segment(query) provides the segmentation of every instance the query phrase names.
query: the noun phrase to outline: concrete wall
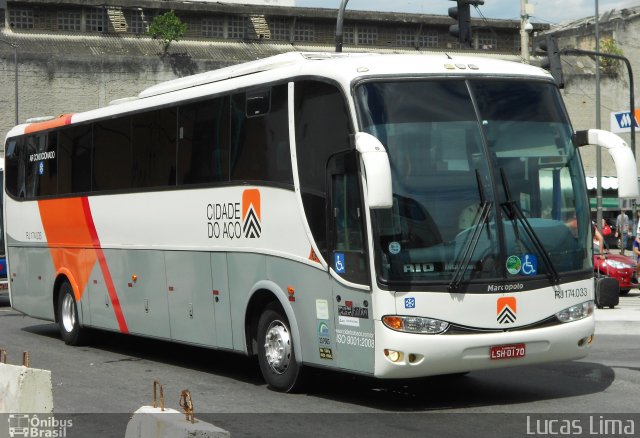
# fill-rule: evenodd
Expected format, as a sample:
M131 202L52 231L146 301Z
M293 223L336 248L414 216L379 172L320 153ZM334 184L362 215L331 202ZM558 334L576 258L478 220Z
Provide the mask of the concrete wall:
M19 118L21 122L31 117L62 114L68 112L79 112L106 105L112 100L137 94L144 88L157 83L179 77L171 66L171 60L158 58L144 59L129 59L121 57L108 59L61 59L51 60L34 58L19 62ZM0 132L5 133L15 122L15 103L13 63L12 58L9 63L0 61L0 109ZM198 65L193 71L199 71L203 68Z
M156 42L148 38L106 38L94 37L85 42L81 37L47 37L40 39L32 37L10 39L20 45L18 65L18 91L19 119L21 123L30 117L51 116L72 112L80 112L106 105L112 100L135 95L147 87L165 81L292 50L290 45L258 45L239 43L173 42L168 55L162 55ZM0 44L0 134L3 140L9 129L15 125L15 82L13 49ZM0 34L0 38L4 40L6 35Z

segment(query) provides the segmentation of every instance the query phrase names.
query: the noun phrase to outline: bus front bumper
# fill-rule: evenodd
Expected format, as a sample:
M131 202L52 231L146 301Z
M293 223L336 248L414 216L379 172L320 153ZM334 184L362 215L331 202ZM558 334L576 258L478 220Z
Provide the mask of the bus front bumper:
M432 335L412 334L395 331L388 328L380 321L376 321L375 376L381 378L412 378L438 375L462 373L471 371L579 359L585 357L589 353L595 329L595 317L592 315L581 320L538 329L494 333L461 335Z

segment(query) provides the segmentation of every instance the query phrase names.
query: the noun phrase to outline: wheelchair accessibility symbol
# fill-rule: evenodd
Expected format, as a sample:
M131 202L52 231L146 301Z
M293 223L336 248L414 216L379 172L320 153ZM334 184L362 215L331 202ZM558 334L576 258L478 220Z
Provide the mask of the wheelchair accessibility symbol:
M345 261L345 257L344 253L334 253L334 271L339 274L344 274L346 271Z
M522 260L521 273L528 276L537 275L537 258L535 254L523 254Z

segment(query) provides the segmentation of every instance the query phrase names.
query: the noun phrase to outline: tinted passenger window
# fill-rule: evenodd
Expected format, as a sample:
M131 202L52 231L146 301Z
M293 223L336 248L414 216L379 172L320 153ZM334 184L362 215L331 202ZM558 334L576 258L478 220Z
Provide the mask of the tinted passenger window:
M58 138L58 190L60 194L79 193L85 193L91 191L91 156L92 134L92 126L88 124L63 129L59 131Z
M265 181L292 184L293 180L291 167L288 128L287 95L287 85L283 84L264 90L260 90L237 94L233 95L231 109L231 148L230 167L232 180L246 180Z
M178 184L193 184L228 181L229 129L229 97L224 97L181 106L179 110L179 120L178 129L179 137L178 160Z
M25 176L24 172L25 168L23 158L22 160L24 138L15 138L17 139L12 139L7 142L5 154L6 188L7 192L13 196L18 197L24 197L25 193Z
M26 148L24 157L26 166L26 198L32 198L45 195L55 195L57 192L57 162L56 158L57 146L57 133L46 134L42 133L28 136L25 139Z
M95 123L94 128L93 180L92 189L97 191L127 189L132 186L132 174L131 131L131 117L127 116Z
M329 157L336 152L350 148L349 135L351 131L348 113L344 98L339 89L332 85L325 83L313 81L302 81L295 84L295 93L296 149L302 198L308 222L317 245L326 259L326 215L325 211L326 197L326 170Z
M133 187L138 188L167 186L176 185L176 144L177 110L172 108L134 115L132 119Z

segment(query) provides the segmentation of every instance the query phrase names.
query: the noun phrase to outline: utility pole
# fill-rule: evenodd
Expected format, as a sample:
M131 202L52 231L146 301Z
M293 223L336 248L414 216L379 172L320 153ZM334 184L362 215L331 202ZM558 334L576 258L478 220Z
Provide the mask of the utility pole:
M602 205L602 155L600 147L596 147L596 215L597 227L602 234L602 220L603 216ZM600 60L599 55L595 57L596 63L595 70L596 68L596 104L596 129L600 129L601 125L600 92ZM599 42L600 38L599 31L599 5L598 0L595 0L595 51L599 53ZM624 243L624 238L620 240ZM617 231L621 233L622 229Z
M533 27L529 21L529 17L533 12L533 6L528 4L528 0L520 0L521 12L520 34L521 40L521 57L524 63L529 64L530 62L529 37L530 32L532 31Z

